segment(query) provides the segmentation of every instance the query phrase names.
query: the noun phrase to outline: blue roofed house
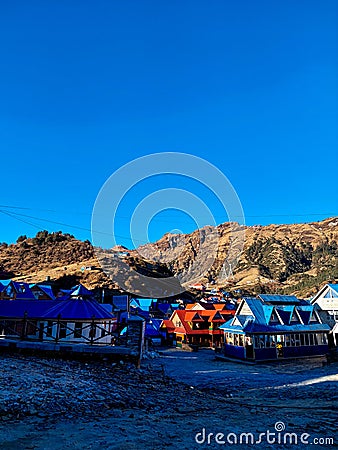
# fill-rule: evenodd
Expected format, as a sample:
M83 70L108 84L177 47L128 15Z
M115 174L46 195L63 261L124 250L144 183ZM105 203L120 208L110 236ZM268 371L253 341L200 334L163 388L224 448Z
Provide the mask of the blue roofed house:
M224 356L243 360L260 361L325 355L328 351L328 342L327 337L330 327L322 321L314 306L293 296L267 295L261 295L256 298L249 297L243 298L236 312L235 316L220 327L224 334L224 346L223 350Z
M331 330L329 334L329 344L334 346L338 346L338 284L327 284L311 299L311 304L315 306L323 322L328 324Z
M152 306L155 301L154 299L150 298L136 298L131 300L130 305L131 307L135 308L138 312L142 312L142 311L146 312L150 312L152 308Z
M70 295L65 299L60 299L39 301L35 298L26 300L1 300L0 305L0 339L18 339L47 341L56 343L61 342L100 344L107 344L111 343L113 332L116 326L116 317L92 297L92 293L83 286L79 285L71 290Z
M2 282L2 288L0 294L0 298L2 299L17 300L21 299L22 300L35 299L35 298L28 283L10 280L6 283Z
M30 287L31 291L36 299L41 300L55 300L55 296L53 290L51 286L46 284L40 284L36 283L38 284L31 284Z

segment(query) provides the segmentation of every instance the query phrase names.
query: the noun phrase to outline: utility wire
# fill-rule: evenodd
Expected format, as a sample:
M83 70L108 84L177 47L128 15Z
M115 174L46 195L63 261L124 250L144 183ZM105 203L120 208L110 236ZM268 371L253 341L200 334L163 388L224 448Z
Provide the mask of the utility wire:
M38 217L26 214L10 211L12 212L7 211L3 209L0 209L0 212L17 220L32 226L37 229L41 230L41 226L37 224L21 218L22 217L35 220L58 225L73 229L77 229L82 231L93 232L97 234L105 235L111 237L116 237L120 239L131 241L132 243L137 242L143 245L146 243L142 240L134 239L128 236L124 236L112 233L96 230L92 230L88 228L66 223ZM24 210L33 210L32 208L0 205L0 207L4 208L8 208ZM58 211L48 210L47 209L43 211L54 212ZM263 216L245 216L248 217L265 217ZM278 215L281 216L289 216L287 215ZM322 215L318 213L317 215ZM306 216L302 214L301 216Z
M281 217L299 217L318 216L337 217L338 213L328 212L324 213L288 214L269 214L253 215L249 215L243 214L244 218L258 218ZM46 209L34 208L18 206L4 205L0 205L0 208L25 210L34 211L48 212L57 213L63 213L75 215L87 215L91 217L92 213L79 212L73 211L68 211L64 210L62 211L58 211L50 209ZM131 217L122 215L116 214L116 219L125 219L130 220ZM228 220L228 217L225 215L218 215L220 216L215 215L214 218L224 219ZM161 219L156 219L156 221L161 222L168 222ZM242 216L234 215L233 218L241 218Z

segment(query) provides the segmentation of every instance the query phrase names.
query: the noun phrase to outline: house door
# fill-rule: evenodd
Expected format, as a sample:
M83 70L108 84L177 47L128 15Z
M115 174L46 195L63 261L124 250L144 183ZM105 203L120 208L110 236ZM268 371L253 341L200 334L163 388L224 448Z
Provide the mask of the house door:
M253 346L252 344L248 344L247 346L246 344L246 358L249 359L254 359L254 353Z
M245 342L246 358L249 359L254 359L254 353L253 342L252 337L248 336L245 338Z

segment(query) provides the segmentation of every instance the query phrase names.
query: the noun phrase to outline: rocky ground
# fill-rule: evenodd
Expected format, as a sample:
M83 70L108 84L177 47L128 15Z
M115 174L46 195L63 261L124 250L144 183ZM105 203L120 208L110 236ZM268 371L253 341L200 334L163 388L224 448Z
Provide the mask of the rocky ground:
M215 361L213 351L190 353L167 349L158 357L145 359L140 370L129 364L89 363L4 355L0 355L0 449L18 449L146 449L170 449L221 448L227 445L215 443L215 435L222 432L227 439L229 433L234 433L238 439L241 433L252 433L256 438L260 432L273 431L277 422L282 423L288 432L296 433L299 440L302 433L309 433L308 441L314 443L314 438L334 438L334 444L324 442L319 448L334 448L338 446L337 425L337 364L323 365L323 360L304 360L292 363L265 365L248 365ZM235 448L305 448L309 445L288 445L265 442L255 445L227 443ZM213 433L208 444L208 433Z

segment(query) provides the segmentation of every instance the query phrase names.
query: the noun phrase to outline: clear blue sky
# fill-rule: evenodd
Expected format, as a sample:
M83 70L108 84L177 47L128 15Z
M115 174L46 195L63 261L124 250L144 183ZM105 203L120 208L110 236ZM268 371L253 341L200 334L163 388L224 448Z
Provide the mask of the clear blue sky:
M260 1L86 1L18 1L0 2L0 90L1 205L28 209L0 208L13 216L0 214L0 241L14 242L19 234L35 235L37 228L70 232L82 239L90 238L91 210L100 187L115 170L132 159L149 153L172 151L191 153L206 159L223 171L235 188L243 205L247 224L289 223L317 220L338 213L337 202L338 44L337 40L338 18L336 1L287 0L282 2ZM155 239L173 228L191 232L195 225L184 215L168 211L150 224L150 238ZM121 236L129 236L128 205L128 200L115 230ZM219 214L216 203L209 202L218 223L224 221L223 211ZM153 182L152 187L170 186L170 179ZM149 182L137 194L140 198L150 192ZM205 196L199 187L193 186L197 195ZM74 225L79 228L66 227L52 222ZM127 239L121 239L121 244L130 245Z

